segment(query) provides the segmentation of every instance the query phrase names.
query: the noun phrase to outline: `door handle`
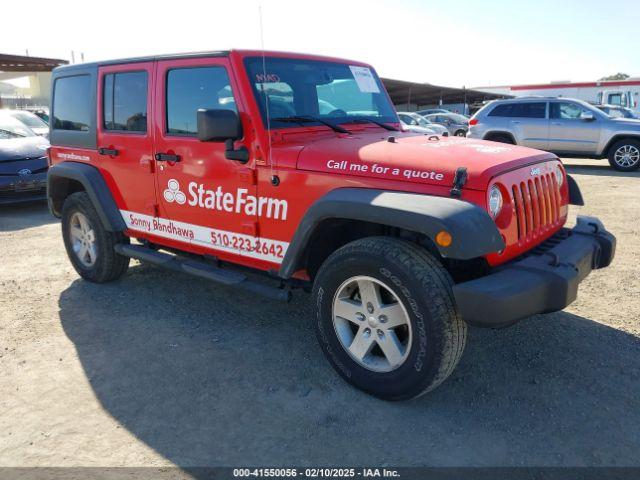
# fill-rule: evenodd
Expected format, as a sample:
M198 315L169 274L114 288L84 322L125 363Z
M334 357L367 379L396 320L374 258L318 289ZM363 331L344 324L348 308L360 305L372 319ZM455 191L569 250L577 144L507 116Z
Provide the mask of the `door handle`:
M522 122L518 121L512 121L512 124L519 124Z
M98 152L100 155L117 156L119 152L117 151L119 150L115 149L105 148L103 147L98 149Z
M552 125L561 126L565 124L561 122L552 122Z
M182 161L181 160L179 155L163 153L156 153L155 156L155 160L158 161L178 162Z

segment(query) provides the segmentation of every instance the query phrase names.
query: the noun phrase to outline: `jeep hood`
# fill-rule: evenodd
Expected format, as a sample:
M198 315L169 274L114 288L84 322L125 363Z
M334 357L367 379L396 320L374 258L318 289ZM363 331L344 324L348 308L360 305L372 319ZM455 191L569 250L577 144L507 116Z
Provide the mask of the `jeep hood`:
M364 134L319 140L305 146L299 153L297 164L298 169L344 175L368 177L444 186L452 186L456 168L467 167L468 179L464 188L485 190L491 178L510 170L524 166L556 159L556 156L550 153L519 146L457 137L441 137L390 132L395 141L389 141L390 137L377 134Z

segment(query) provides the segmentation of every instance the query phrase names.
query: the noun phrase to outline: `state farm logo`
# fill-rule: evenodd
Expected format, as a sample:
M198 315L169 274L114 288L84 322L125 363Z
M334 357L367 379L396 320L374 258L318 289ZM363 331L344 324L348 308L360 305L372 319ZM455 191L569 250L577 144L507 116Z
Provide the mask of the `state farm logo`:
M170 203L175 202L181 205L186 202L186 197L184 193L180 189L179 182L173 178L168 181L168 188L164 190L163 196L166 201Z

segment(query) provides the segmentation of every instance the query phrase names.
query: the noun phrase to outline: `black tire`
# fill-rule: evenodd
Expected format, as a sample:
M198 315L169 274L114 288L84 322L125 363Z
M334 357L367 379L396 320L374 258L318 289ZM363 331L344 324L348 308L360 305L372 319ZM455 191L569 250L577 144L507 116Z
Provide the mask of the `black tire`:
M119 255L114 250L114 246L119 243L129 243L128 238L118 232L112 232L105 229L95 208L88 195L84 192L76 192L67 197L63 206L62 215L62 234L67 253L72 264L79 275L86 280L96 283L103 283L115 280L122 276L128 269L130 258ZM90 266L85 266L73 249L71 234L71 220L76 211L84 215L90 224L95 236L95 247L96 255L95 262Z
M349 243L336 251L323 263L315 279L313 293L316 310L315 328L318 340L327 358L337 372L348 382L360 389L384 400L403 400L412 398L431 391L443 382L453 371L463 352L467 335L467 327L457 311L452 290L452 279L440 263L427 251L409 242L386 237L370 237ZM338 338L333 320L333 302L338 290L345 280L357 276L369 276L390 286L407 311L413 334L411 344L406 348L407 354L406 360L395 369L387 372L377 372L366 368L352 358Z
M640 142L632 139L622 139L610 147L608 154L608 160L611 167L618 171L627 172L634 171L640 168L640 156L634 155L634 161L631 161L631 164L623 164L621 160L616 160L616 154L619 150L627 148L633 152L640 154Z
M510 144L514 144L514 142L512 138L508 135L504 134L497 134L489 137L487 140L500 143Z
M455 136L460 137L466 137L466 131L462 130L459 130L455 132Z

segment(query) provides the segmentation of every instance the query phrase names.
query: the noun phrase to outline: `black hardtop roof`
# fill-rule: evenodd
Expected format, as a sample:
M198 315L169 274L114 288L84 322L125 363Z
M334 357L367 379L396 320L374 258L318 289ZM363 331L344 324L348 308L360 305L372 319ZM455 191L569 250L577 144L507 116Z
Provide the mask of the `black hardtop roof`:
M159 55L125 58L92 62L83 63L61 66L54 69L55 73L65 72L66 73L76 69L81 70L89 68L94 68L102 66L111 65L148 62L152 61L178 59L188 58L209 57L225 57L229 55L230 51L201 51L199 52L194 52Z

